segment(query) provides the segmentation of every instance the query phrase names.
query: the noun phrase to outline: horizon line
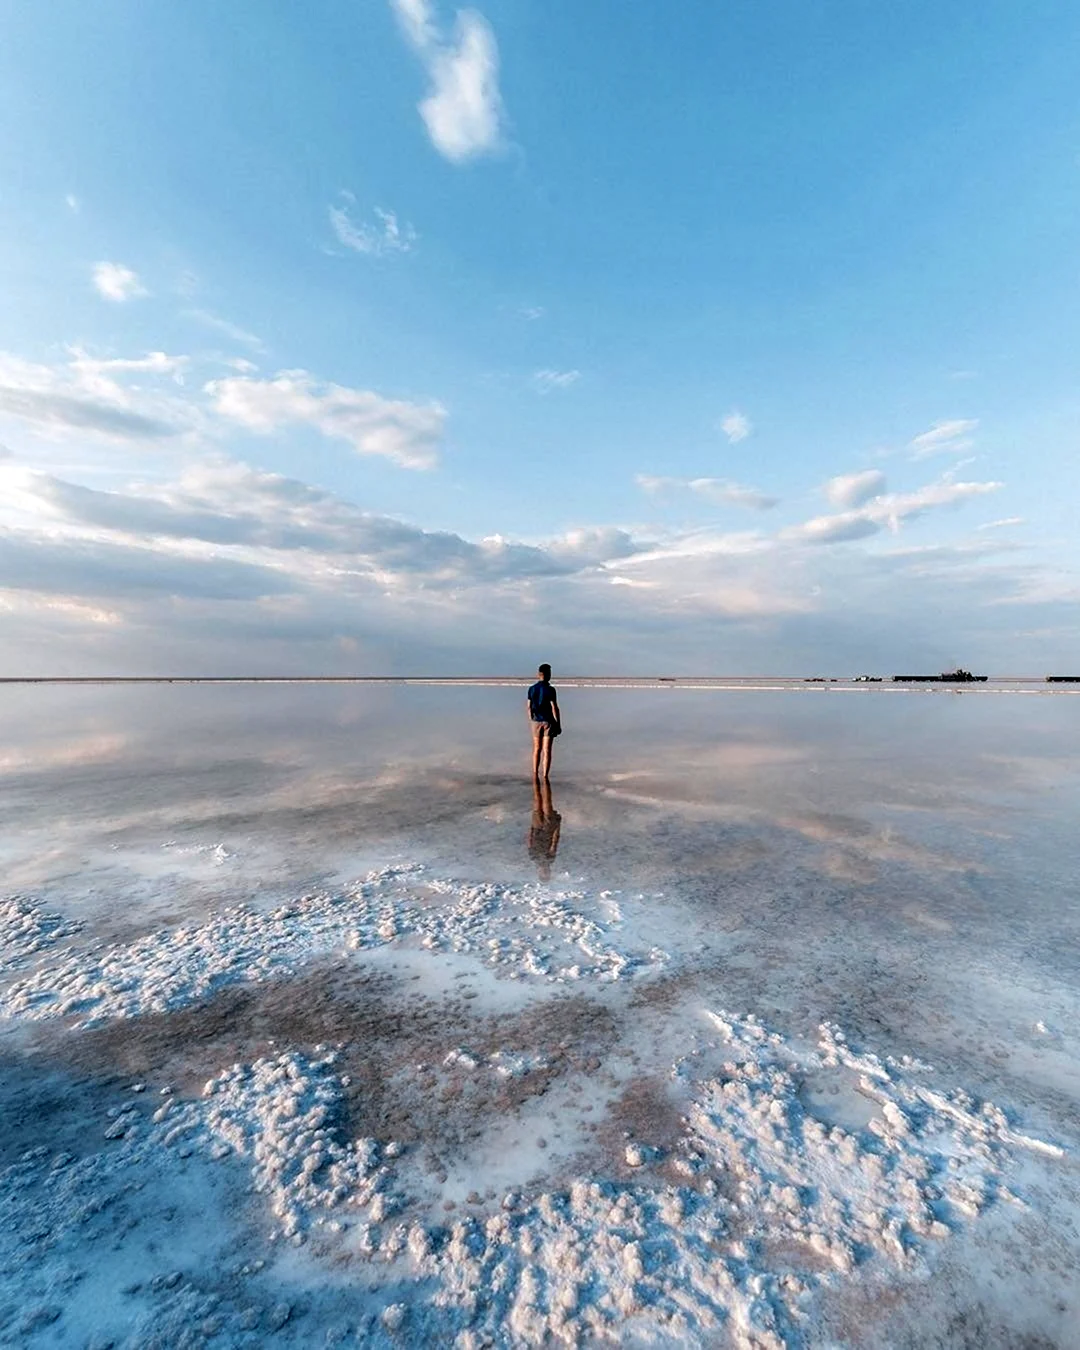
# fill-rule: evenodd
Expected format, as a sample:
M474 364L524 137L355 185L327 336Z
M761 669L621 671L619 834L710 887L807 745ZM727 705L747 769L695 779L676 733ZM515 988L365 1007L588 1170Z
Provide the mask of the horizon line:
M161 683L328 683L444 685L457 684L524 684L535 678L533 674L502 673L489 675L459 674L420 675L416 674L339 675L298 674L130 675L32 675L0 676L0 685L156 684ZM765 682L780 684L858 684L865 687L880 683L907 682L950 683L937 674L922 676L858 676L784 675L759 673L755 674L686 674L682 675L626 674L589 675L571 674L556 677L559 683L582 685L625 684L629 682L664 685ZM1015 674L997 674L982 677L977 683L996 682L1021 683L1074 682L1080 685L1080 676ZM955 681L957 687L971 687L967 681Z

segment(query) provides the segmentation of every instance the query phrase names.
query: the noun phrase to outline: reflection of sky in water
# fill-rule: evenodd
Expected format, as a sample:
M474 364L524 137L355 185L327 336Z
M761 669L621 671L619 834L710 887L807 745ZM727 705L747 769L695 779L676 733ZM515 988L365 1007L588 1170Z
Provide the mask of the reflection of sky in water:
M270 900L405 857L460 876L524 882L550 871L552 884L616 892L661 945L697 952L742 1002L890 1025L925 1012L939 1019L958 990L981 991L987 1014L1042 996L1046 1017L1063 1017L1076 986L1078 921L1074 834L1080 754L1075 701L1058 699L896 698L566 690L565 735L557 744L550 810L560 817L553 851L550 814L538 817L531 782L523 689L218 688L166 687L143 690L8 689L0 723L6 889L40 894L69 912L77 907L113 932L151 926L231 900Z

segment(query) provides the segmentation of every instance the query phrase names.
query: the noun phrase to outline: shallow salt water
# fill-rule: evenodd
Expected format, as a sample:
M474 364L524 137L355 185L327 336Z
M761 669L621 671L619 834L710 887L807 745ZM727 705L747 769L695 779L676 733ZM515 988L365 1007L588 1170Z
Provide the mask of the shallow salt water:
M550 798L529 784L523 689L261 686L3 690L0 940L0 1108L0 1343L23 1345L403 1345L1070 1346L1076 1344L1080 1136L1080 891L1074 839L1080 777L1079 705L1071 698L567 689Z

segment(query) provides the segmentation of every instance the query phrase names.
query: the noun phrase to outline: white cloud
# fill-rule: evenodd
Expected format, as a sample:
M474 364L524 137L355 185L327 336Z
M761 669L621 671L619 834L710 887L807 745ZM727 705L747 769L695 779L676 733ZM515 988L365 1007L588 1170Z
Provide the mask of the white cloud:
M113 399L123 397L115 379L116 375L142 373L169 378L181 385L190 360L188 356L171 356L162 351L153 351L140 358L94 358L77 346L69 350L71 357L70 366L79 382L88 390Z
M257 335L205 309L194 308L183 311L183 316L220 333L239 343L259 352L265 351L265 344Z
M427 530L387 516L368 512L330 493L232 461L220 460L191 466L176 482L154 485L138 484L125 491L104 491L17 468L4 471L6 496L38 530L38 543L47 538L58 548L53 557L58 576L64 565L64 550L83 560L92 553L100 565L122 547L139 550L132 567L143 568L148 551L159 556L152 569L153 584L205 587L214 575L230 595L237 587L255 587L260 594L326 584L345 576L377 581L380 587L469 588L526 579L577 575L629 555L639 546L627 532L614 528L575 529L542 544L521 543L496 534L475 542L449 532ZM21 562L33 556L25 537L10 547L0 585L19 586ZM227 566L218 574L184 567L194 560L225 562ZM82 590L76 580L69 583L72 594L93 594L100 578L92 577ZM127 594L144 588L133 576L122 587ZM22 580L41 586L40 574L30 569Z
M211 382L205 387L212 398L215 410L223 417L260 434L269 434L287 425L309 425L328 438L346 440L359 454L383 456L406 468L425 469L435 466L446 413L439 403L420 404L387 399L374 392L320 382L303 369L279 372L273 379L262 380L246 377L231 377Z
M775 551L776 541L760 531L741 531L719 532L711 529L675 533L635 550L633 554L609 565L614 568L636 568L647 567L655 563L667 563L680 560L726 557L742 557Z
M677 534L629 557L609 563L606 570L622 586L632 581L634 588L625 594L628 611L625 622L633 622L630 616L636 612L640 624L663 621L671 634L706 617L736 622L753 622L806 613L813 607L800 586L792 586L788 566L781 561L775 541L756 531L724 532L700 531Z
M108 261L101 261L95 264L93 271L93 282L100 295L111 302L121 303L150 294L133 270L122 264Z
M421 52L438 44L438 35L429 0L392 0L392 4L407 38L413 47Z
M75 194L70 193L65 196L65 203L69 209L74 214L79 214L81 210L81 201Z
M703 477L693 479L639 474L634 478L637 485L650 494L660 494L670 492L687 491L717 503L744 507L755 510L768 510L778 505L779 499L763 493L756 489L743 486L727 480Z
M851 511L828 516L817 517L784 531L783 536L787 541L820 544L854 541L878 533L882 527L882 522L858 511Z
M484 17L474 9L457 12L453 36L448 39L440 30L429 0L391 0L405 36L424 64L432 86L431 92L418 106L435 148L455 164L497 150L501 144L504 113L498 82L498 52L494 34Z
M542 369L534 372L532 379L534 385L541 394L546 394L558 389L566 389L579 381L581 377L581 372L575 369L563 371L551 369Z
M753 427L749 419L740 411L736 409L728 413L720 422L720 427L730 443L735 444L744 440L752 433Z
M789 541L819 544L850 541L874 534L887 527L896 532L905 521L919 517L933 509L957 506L971 498L994 492L1004 486L999 482L953 482L943 479L910 493L878 495L860 509L815 518L782 532L781 538Z
M579 527L568 531L563 535L546 543L547 551L555 560L582 568L629 557L639 550L641 545L630 532L614 527Z
M826 497L834 505L848 509L860 506L867 501L882 494L886 486L886 479L883 471L872 469L857 473L836 476L828 480L824 489Z
M417 240L417 234L410 223L400 224L395 213L378 207L374 208L375 223L357 222L350 216L347 206L330 206L328 212L331 226L339 243L355 252L376 257L409 252Z
M34 363L0 351L0 417L17 418L51 437L90 432L103 439L120 442L154 441L198 433L218 439L231 424L265 435L290 426L310 426L326 437L347 441L358 453L382 456L411 469L431 468L436 462L447 412L436 402L420 403L386 398L374 392L323 382L304 370L281 371L271 378L258 378L251 363L241 359L224 363L238 372L190 388L184 383L193 358L156 351L136 357L92 355L80 347L71 347L66 362L54 366Z
M381 647L421 673L441 668L491 669L532 654L538 625L570 659L641 670L661 651L669 670L803 669L824 661L864 668L872 651L876 668L951 660L958 645L970 663L1021 650L1015 607L1024 602L1023 628L1056 622L1076 592L1036 566L998 560L994 540L887 550L819 548L815 545L874 528L993 490L995 485L933 483L915 493L890 495L864 509L827 518L801 534L699 530L666 534L608 526L585 527L527 543L496 534L477 540L376 514L321 489L226 460L194 464L175 480L105 490L0 464L0 499L8 528L0 531L0 602L17 606L6 627L55 654L71 640L57 625L64 614L102 635L104 667L175 656L203 668L340 669L340 653L357 640L376 670Z
M919 459L940 453L962 453L974 444L972 434L978 427L978 419L953 419L937 422L928 430L914 437L908 444L914 459Z
M996 530L1021 525L1027 523L1024 517L1015 516L984 523L977 528L981 531Z
M0 414L7 414L52 433L90 432L107 439L125 441L158 440L179 434L186 420L184 410L174 401L124 386L114 377L135 371L176 376L182 370L187 358L171 358L159 351L142 358L95 360L76 348L66 366L54 367L29 362L9 354L0 353Z
M522 317L531 322L536 321L545 316L546 310L543 306L523 306L520 310Z

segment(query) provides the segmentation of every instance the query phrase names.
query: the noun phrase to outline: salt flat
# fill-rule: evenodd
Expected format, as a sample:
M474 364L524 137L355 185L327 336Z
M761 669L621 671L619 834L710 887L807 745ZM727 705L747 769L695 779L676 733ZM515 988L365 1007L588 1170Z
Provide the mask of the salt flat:
M1075 1344L1080 1076L1076 1027L1080 917L1072 845L1080 745L1066 699L782 700L746 691L673 700L658 691L580 690L567 698L550 805L533 800L520 692L510 689L176 689L5 691L0 979L4 1130L0 1139L0 1342L33 1346L317 1345L1068 1346Z

